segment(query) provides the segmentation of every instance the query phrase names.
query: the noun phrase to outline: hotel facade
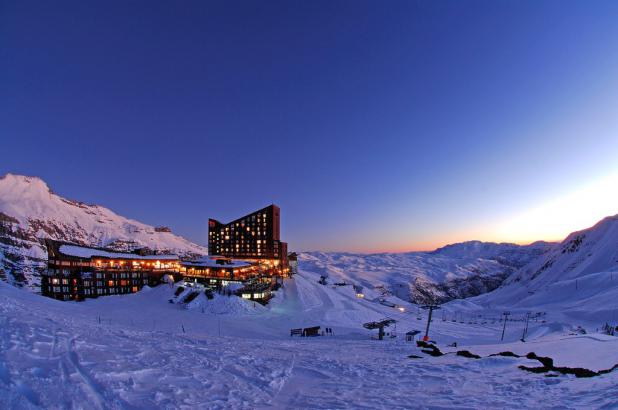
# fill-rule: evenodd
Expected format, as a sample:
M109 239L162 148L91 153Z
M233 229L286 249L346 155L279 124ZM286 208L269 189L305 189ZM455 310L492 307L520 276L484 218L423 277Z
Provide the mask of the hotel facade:
M82 300L101 296L134 293L146 286L155 286L162 282L164 276L169 275L169 280L180 280L211 289L221 289L235 283L241 287L235 292L239 296L264 303L270 299L272 291L279 287L278 279L290 275L290 267L286 243L280 240L280 208L274 205L264 208L225 224L213 219L209 219L208 245L209 255L195 260L181 260L177 255L146 255L138 250L131 253L116 252L108 249L88 247L52 240L46 240L48 255L48 267L41 280L41 291L43 295L60 300Z
M41 291L43 295L60 300L73 300L77 301L101 296L134 293L139 291L144 286L155 286L160 283L164 275L178 276L181 267L179 257L175 255L144 255L137 253L122 253L99 248L91 248L47 239L46 243L48 254L48 267L41 279Z
M246 261L259 265L262 271L270 275L285 276L289 274L289 267L286 242L282 242L280 236L280 208L274 204L227 223L223 223L214 219L209 219L208 228L208 247L209 255L214 255Z

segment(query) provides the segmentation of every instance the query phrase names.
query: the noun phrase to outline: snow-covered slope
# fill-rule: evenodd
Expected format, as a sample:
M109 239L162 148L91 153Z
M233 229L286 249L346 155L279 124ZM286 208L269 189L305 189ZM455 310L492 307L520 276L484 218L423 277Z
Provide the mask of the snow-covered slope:
M527 282L530 288L539 288L543 286L560 280L573 279L589 274L618 268L618 215L605 218L590 228L571 233L562 243L547 254L528 265L506 283L521 282Z
M553 247L550 251L523 267L506 280L503 286L495 291L470 301L484 305L505 306L527 306L560 305L564 309L614 310L615 306L609 301L618 298L618 215L603 219L591 228L571 233L563 242Z
M325 286L318 284L319 275L303 271L286 281L271 304L261 308L237 297L233 302L217 297L209 301L194 299L194 309L168 302L176 289L163 285L128 295L111 296L78 303L52 300L0 283L0 409L60 408L117 409L147 408L152 409L201 408L216 409L355 409L421 409L516 409L539 408L539 403L548 403L548 407L569 409L590 408L616 408L615 393L618 371L585 380L566 375L524 372L518 366L539 366L537 361L511 357L487 357L472 360L452 354L432 358L402 337L407 330L424 329L426 315L419 320L415 308L403 301L405 312L369 300L356 298L351 286ZM502 328L500 323L459 323L435 315L430 335L444 352L456 340L459 348L483 355L509 350L522 355L532 351L554 359L556 365L598 370L611 368L618 359L618 338L597 334L571 335L570 326L558 323L531 323L530 335L555 329L542 337L533 336L525 343L520 342L522 322L511 322L507 328L504 343L500 343ZM396 326L388 327L386 340L375 341L376 331L363 328L362 323L388 317L397 320ZM290 337L290 328L317 326L333 328L333 336L314 337ZM589 321L586 327L598 326L598 321ZM243 310L226 302L244 305Z
M302 269L319 273L329 277L329 281L353 283L368 288L380 287L404 300L422 303L431 301L442 302L457 298L475 296L495 289L511 274L518 268L535 259L550 249L553 245L548 243L540 242L525 246L510 244L486 243L476 241L450 245L430 253L424 252L367 254L335 253L312 252L300 254L299 262Z
M165 230L155 228L137 221L125 218L102 206L86 204L66 199L52 192L44 181L39 178L8 174L0 178L0 278L36 290L38 286L40 269L44 268L47 256L46 251L39 239L46 238L69 241L85 245L102 246L123 251L146 247L162 253L176 253L180 255L202 255L207 253L207 249Z

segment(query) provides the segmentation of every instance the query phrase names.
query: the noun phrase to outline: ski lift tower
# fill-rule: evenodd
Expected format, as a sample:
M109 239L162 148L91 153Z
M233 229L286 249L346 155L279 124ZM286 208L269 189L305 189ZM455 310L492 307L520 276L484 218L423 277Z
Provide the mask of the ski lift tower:
M506 327L506 323L508 319L508 316L512 313L508 311L504 311L506 312L503 312L504 318L504 323L502 332L501 341L503 341Z
M372 330L373 329L378 329L378 340L383 340L384 336L384 328L396 323L397 322L393 319L383 319L383 320L376 322L370 322L363 324L364 328Z
M440 306L436 304L428 304L426 305L421 306L422 309L429 310L427 323L425 335L424 334L423 341L426 341L425 342L429 341L429 331L430 325L432 318L433 310L441 309L440 308Z
M532 314L531 312L528 312L526 313L525 324L521 340L523 342L527 341L524 339L527 337L529 320Z

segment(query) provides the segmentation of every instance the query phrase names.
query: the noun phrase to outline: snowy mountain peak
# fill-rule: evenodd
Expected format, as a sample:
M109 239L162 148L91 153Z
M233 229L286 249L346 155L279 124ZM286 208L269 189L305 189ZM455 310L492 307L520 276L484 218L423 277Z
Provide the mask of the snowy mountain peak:
M511 243L499 243L475 241L467 241L465 242L447 245L432 252L434 254L460 258L477 258L495 260L507 265L518 268L522 266L551 249L556 244L542 241L535 242L529 245L519 245Z
M53 194L46 183L41 179L37 177L17 175L8 173L0 178L0 203L23 202L33 200L48 200Z
M37 190L49 192L49 188L45 182L38 177L34 176L27 176L8 173L0 177L0 192L5 192L4 190L7 186L11 186L26 187Z
M618 215L604 218L592 227L571 233L560 243L553 246L551 250L524 266L509 277L499 289L478 298L473 302L488 306L532 306L536 308L550 304L560 306L564 309L581 310L583 306L593 303L606 309L613 309L617 286L613 278L618 275Z
M573 279L592 273L618 269L618 214L604 218L592 227L569 234L566 239L541 258L529 264L508 281L508 283L525 282L531 287L539 287L562 280Z
M8 174L0 178L0 278L19 284L27 284L32 288L36 288L40 270L44 268L47 255L40 239L48 238L76 243L87 246L108 247L120 251L127 251L145 247L165 253L173 253L183 256L207 254L207 249L172 233L169 229L159 229L143 223L123 217L104 207L66 199L54 193L41 178Z

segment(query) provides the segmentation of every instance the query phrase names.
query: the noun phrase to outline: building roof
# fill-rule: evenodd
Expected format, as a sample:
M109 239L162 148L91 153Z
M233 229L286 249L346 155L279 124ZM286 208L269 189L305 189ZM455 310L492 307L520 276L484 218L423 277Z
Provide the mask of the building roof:
M177 260L180 258L176 255L148 255L144 256L132 253L127 253L108 251L104 250L73 245L63 245L60 246L59 251L64 255L82 258L95 258L97 257L113 259L113 258L122 259L151 260Z
M198 261L186 262L182 262L182 265L186 267L196 267L219 268L239 268L251 266L251 263L246 262L237 260L232 260L228 263L222 264L217 263L215 259L207 258L203 258Z
M241 222L241 221L259 213L266 212L272 209L274 212L274 210L278 210L280 209L276 204L272 204L265 207L245 215L237 218L231 221L225 223L215 219L211 218L209 220L221 225L226 226Z

